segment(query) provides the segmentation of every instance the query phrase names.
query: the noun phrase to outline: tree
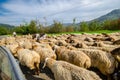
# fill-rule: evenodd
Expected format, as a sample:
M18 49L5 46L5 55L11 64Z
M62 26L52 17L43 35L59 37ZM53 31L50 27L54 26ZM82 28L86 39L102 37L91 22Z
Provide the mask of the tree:
M49 32L52 33L58 33L63 32L63 24L60 22L58 22L54 20L54 23L52 27L51 25Z
M85 22L81 22L80 25L80 31L84 31L85 32L89 31L89 28L87 23Z
M32 20L29 25L28 28L29 33L33 33L32 34L37 32L37 30L36 21L34 20Z
M101 30L103 28L99 25L101 24L96 21L93 21L89 23L89 30L92 31Z
M78 26L76 24L76 18L73 19L73 25L72 23L73 28L72 26L73 30L71 31L78 31Z
M104 20L103 27L105 30L109 30L111 26L110 22L111 24L111 21L110 20L106 20L105 22Z
M120 30L120 19L116 19L118 20L108 20L103 23L103 28L109 30Z
M5 35L9 33L9 30L7 28L0 26L0 35Z
M72 26L67 26L65 30L67 32L74 32L74 27Z

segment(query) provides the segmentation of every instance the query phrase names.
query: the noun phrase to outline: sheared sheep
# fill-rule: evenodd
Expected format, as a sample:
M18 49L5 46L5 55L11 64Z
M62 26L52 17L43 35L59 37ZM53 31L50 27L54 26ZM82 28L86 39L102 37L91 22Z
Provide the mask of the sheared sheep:
M74 65L64 61L57 61L53 59L49 58L46 58L44 67L45 65L50 68L54 75L55 79L56 80L102 80L97 74L93 72L80 67Z

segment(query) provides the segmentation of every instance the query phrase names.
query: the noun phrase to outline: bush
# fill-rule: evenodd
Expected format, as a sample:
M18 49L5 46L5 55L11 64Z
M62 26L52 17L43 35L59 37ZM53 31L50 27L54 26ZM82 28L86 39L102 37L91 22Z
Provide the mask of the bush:
M0 35L7 35L9 33L9 29L5 28L7 27L1 27L0 25Z
M85 22L81 22L80 25L80 31L86 32L89 31L89 28L87 23Z

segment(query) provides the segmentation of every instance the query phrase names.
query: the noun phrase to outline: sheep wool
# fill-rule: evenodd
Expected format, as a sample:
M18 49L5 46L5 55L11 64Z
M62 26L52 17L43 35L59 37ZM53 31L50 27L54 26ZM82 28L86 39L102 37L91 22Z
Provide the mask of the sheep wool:
M35 50L38 54L39 52L39 54L41 57L41 62L44 62L46 60L44 59L48 57L49 58L56 59L56 55L54 51L50 48L47 48L39 46L34 46L33 50Z
M64 61L58 61L48 58L47 58L45 62L46 66L48 66L54 74L55 80L102 80L97 74L93 72L80 67L74 65Z
M37 69L38 72L39 70L40 57L39 54L34 51L27 49L19 48L17 52L18 56L18 58L21 64L28 67L29 69L34 70L32 69Z
M91 66L94 67L98 68L101 72L102 73L105 75L107 75L113 73L115 68L115 60L113 56L109 53L107 53L103 51L99 50L85 49L80 49L78 50L82 51L87 55L88 55L91 60Z
M119 63L120 61L120 47L116 48L115 49L111 51L111 53Z
M71 50L70 50L63 48L61 50L61 46L59 49L59 52L56 52L57 55L59 60L63 60L71 63L76 65L80 67L89 68L91 65L91 59L85 54L81 51Z

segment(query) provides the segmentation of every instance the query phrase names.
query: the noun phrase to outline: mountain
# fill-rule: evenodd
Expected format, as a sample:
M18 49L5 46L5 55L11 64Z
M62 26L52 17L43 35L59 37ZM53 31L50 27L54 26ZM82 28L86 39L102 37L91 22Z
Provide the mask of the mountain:
M73 23L63 23L64 26L68 26L73 25Z
M115 9L110 12L104 15L90 21L85 21L88 23L92 22L93 21L103 22L107 20L115 20L120 18L120 9ZM64 26L68 26L73 24L72 23L63 23ZM81 23L76 23L76 26L79 26L80 24Z
M0 23L0 27L12 28L14 28L14 26L7 24Z
M116 9L114 10L113 10L109 13L100 17L93 20L92 21L94 21L94 20L100 22L102 22L106 20L112 20L119 19L120 17L120 9Z

